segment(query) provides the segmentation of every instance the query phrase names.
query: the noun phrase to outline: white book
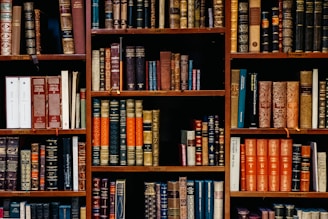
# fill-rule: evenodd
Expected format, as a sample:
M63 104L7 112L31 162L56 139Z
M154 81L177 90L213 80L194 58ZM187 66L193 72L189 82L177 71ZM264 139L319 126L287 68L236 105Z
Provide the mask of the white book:
M71 121L70 125L72 130L73 129L75 128L76 112L76 97L78 82L78 78L79 72L77 71L73 71L72 73L71 90L71 112L70 117Z
M29 203L26 203L25 208L25 219L31 219L31 207Z
M79 172L78 167L78 136L72 136L72 161L73 171L72 169L73 175L72 174L73 183L73 191L78 191Z
M312 163L312 179L313 191L314 191L318 192L318 186L319 188L318 181L318 174L317 151L317 142L311 141L313 142L310 142L311 149Z
M224 218L223 213L224 206L223 202L224 196L224 181L214 181L214 208L213 219L222 219Z
M318 128L318 102L319 96L318 83L319 85L318 76L318 69L313 69L312 80L312 128L314 128L314 129Z
M31 102L31 77L28 76L24 77L20 76L19 79L19 118L20 128L31 128L31 109L32 111Z
M92 89L90 90L95 91L99 91L100 89L100 54L99 49L94 49L96 50L92 50Z
M69 123L69 113L70 115L69 106L69 84L69 74L68 70L62 70L61 73L61 87L62 93L61 91L62 107L62 129L68 129L70 128Z
M195 184L194 180L187 179L187 213L188 219L194 219L195 217Z
M80 107L81 103L80 98L80 93L76 93L76 105L75 109L76 107L75 120L75 128L79 129L80 127L81 129L80 124L81 119L80 116Z
M327 166L326 162L327 156L326 152L317 152L317 156L318 176L318 192L326 192L327 174Z
M231 137L230 140L230 191L239 191L240 175L240 137Z
M26 207L25 209L27 202L28 201L20 201L20 206L19 211L20 215L20 219L26 219Z
M195 152L196 154L195 139L195 130L181 130L181 143L185 145L186 145L186 153L187 157L186 158L187 162L187 166L194 166L196 165Z
M19 120L19 77L12 76L6 76L5 81L6 79L6 128L18 128L20 127Z

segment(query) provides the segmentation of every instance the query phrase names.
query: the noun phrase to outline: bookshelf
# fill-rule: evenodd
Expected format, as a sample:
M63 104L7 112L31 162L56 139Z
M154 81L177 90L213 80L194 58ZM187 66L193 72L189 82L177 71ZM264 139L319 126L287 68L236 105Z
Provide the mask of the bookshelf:
M307 52L295 52L295 43L300 39L296 37L293 38L293 49L286 52L263 52L262 49L258 52L245 52L241 53L230 50L231 43L230 39L231 33L227 31L226 38L226 52L225 73L227 86L226 91L226 96L231 96L230 86L230 75L231 69L237 69L246 68L248 72L257 72L260 81L300 81L300 71L307 69L311 71L317 68L319 69L319 80L325 80L327 76L325 62L328 57L324 50L324 46L320 52L311 51ZM312 178L313 172L311 163L309 191L246 191L230 191L230 187L228 181L226 184L226 204L225 208L226 212L226 218L238 218L237 207L245 207L253 213L259 213L259 207L267 207L277 212L276 204L282 204L284 210L289 203L298 209L315 208L322 208L326 210L321 204L327 197L327 192L315 192L312 187L314 183ZM324 152L328 152L324 142L328 133L327 128L286 128L274 128L272 121L273 117L271 113L271 122L269 128L250 128L246 125L241 128L230 128L230 119L232 115L226 113L226 126L228 126L226 134L226 138L235 137L240 137L243 144L245 139L253 138L260 139L292 139L294 143L306 145L313 141L317 142L318 150ZM261 11L268 11L270 15L272 7L278 7L278 2L282 4L283 1L261 1ZM227 175L231 175L231 160L228 159L228 163L226 163L226 171ZM226 97L226 112L230 112L230 99ZM230 148L230 142L226 141L227 156L231 153ZM296 1L291 1L293 4L293 19L295 19ZM231 29L231 24L229 21L226 28ZM226 8L226 12L230 15L230 10ZM268 36L272 37L271 28Z

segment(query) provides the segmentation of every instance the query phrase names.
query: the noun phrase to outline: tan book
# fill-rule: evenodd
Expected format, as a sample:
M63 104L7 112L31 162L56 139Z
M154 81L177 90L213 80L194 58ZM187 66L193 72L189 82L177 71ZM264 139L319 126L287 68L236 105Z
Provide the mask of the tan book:
M159 166L160 147L160 109L153 109L152 112L153 116L152 117L152 132L153 152L153 166Z
M143 164L145 166L151 166L152 164L152 156L153 158L152 151L152 116L153 118L152 110L143 110L143 152L144 159Z
M230 93L231 101L231 110L230 114L231 120L231 128L237 128L238 126L238 109L239 93L239 89L240 73L240 69L231 69L231 84L230 89L231 89Z
M42 49L41 44L41 14L41 10L37 8L34 9L35 23L35 44L36 54L41 54Z
M231 6L230 11L231 9L230 16L231 16L230 19L231 24L230 31L231 32L230 35L231 47L230 52L232 53L236 53L237 51L237 41L238 23L238 0L231 0Z
M261 20L261 0L249 0L249 52L260 52L260 38Z
M171 29L179 29L180 27L180 1L173 0L169 0L169 25Z
M302 70L304 71L300 71L300 128L312 128L312 71Z
M160 67L161 87L162 90L170 90L171 88L171 60L172 52L170 51L160 51Z
M159 28L161 29L165 28L165 0L159 0Z
M271 118L272 112L271 114L272 102L272 81L259 81L258 85L259 89L259 128L270 128L271 126L272 116Z
M276 128L284 128L286 127L287 119L287 105L286 107L287 101L287 94L286 96L287 88L287 82L285 81L274 81L272 85L272 105L273 123L273 127Z
M193 28L194 26L194 0L187 0L188 4L187 16L188 28Z
M174 84L175 90L181 90L181 83L180 85L181 73L180 60L181 60L180 58L181 54L179 53L175 53L174 60L173 59L174 63L174 82L175 82Z
M186 0L181 0L180 3L180 28L183 29L187 28L188 26L188 17L187 13L188 5L187 7L188 1Z
M287 128L295 128L293 129L299 128L299 81L287 81Z
M319 93L318 110L318 128L325 128L326 120L326 82L325 80L321 80L320 82L319 80Z
M18 55L20 54L20 50L21 32L21 20L22 10L22 6L18 5L14 5L13 8L12 28L12 40L11 47L12 45L11 51L12 49L12 55Z

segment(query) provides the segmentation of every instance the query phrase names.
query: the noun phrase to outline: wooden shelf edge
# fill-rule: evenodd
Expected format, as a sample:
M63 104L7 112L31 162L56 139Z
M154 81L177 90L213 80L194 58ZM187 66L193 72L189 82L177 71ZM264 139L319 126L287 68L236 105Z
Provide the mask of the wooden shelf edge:
M86 129L70 129L66 130L62 129L0 129L0 135L54 135L69 134L74 135L72 134L81 135L85 135L86 133Z
M225 167L223 166L95 166L91 167L91 172L223 172L225 171Z
M55 60L53 61L60 60L66 60L70 61L77 60L85 61L86 59L86 54L42 54L40 55L36 55L36 58L39 60L49 60L47 61ZM31 55L24 54L22 55L14 55L6 56L0 55L0 61L32 61L32 59Z
M0 191L0 197L84 197L86 196L86 192L84 191Z
M230 197L243 198L255 198L253 197L262 198L328 198L328 192L230 192Z
M231 129L230 130L230 134L233 135L244 134L242 135L251 134L249 135L258 134L288 134L286 135L293 134L305 134L312 135L317 134L315 135L322 134L328 134L328 129L323 128L321 129L295 129L275 128L233 128Z
M93 91L91 94L92 97L97 97L114 96L118 97L119 96L171 96L169 97L175 96L179 96L183 97L188 96L225 96L225 91L223 90L196 90L190 91L192 90L178 91L163 91L165 90L151 91L146 90L142 91L101 91L97 92Z
M309 53L304 53L292 52L290 53L230 53L230 59L300 59L304 58L308 59L311 58L315 59L322 58L328 58L328 53L324 53L320 52L314 53L313 52Z

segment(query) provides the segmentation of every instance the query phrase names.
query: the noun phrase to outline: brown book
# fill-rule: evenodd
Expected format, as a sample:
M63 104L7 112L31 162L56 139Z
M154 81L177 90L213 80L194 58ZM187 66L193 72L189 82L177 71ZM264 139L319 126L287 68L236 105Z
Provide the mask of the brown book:
M160 51L160 70L161 76L160 74L161 80L161 89L164 90L170 90L171 88L171 58L172 52L170 51Z
M120 90L120 44L118 43L112 43L110 47L111 49L111 89L112 91L116 91Z
M59 0L59 4L60 22L61 34L63 53L66 54L74 54L75 52L74 42L73 31L72 15L71 4L71 0Z
M20 54L20 50L21 32L21 20L22 10L22 6L18 5L14 5L13 8L12 28L12 40L11 45L12 55L18 55Z
M180 66L181 64L180 71L180 76L181 90L188 90L188 63L189 57L188 55L184 55L182 54L180 58Z
M111 49L110 47L106 47L105 50L105 89L106 91L110 91L111 89Z
M34 9L35 23L35 40L36 54L41 54L42 49L41 44L41 20L40 22L41 16L41 10L37 8Z
M248 138L244 140L245 146L245 154L246 158L245 162L246 166L246 191L256 191L257 187L257 163L256 165L257 160L256 158L257 154L256 150L257 144L257 139L255 138Z
M187 177L185 176L180 176L179 179L179 201L180 207L179 205L180 211L180 219L187 219L187 207L188 209L187 202Z
M283 192L287 192L291 191L292 173L292 148L293 140L291 139L281 139L280 142L280 191Z
M135 54L136 56L135 46L126 46L125 52L126 56L126 89L129 90L136 90L136 75L135 68L136 70L135 61Z
M268 191L279 191L280 189L280 140L278 139L270 139L272 138L268 139Z
M71 0L71 7L72 21L72 25L74 40L74 45L75 53L78 54L85 54L85 14L84 1L82 0Z
M208 152L209 148L208 147L208 142L209 138L208 133L208 121L207 116L204 116L204 119L202 121L202 154L202 165L205 166L209 165L209 161ZM217 140L219 140L218 138Z
M172 29L179 29L180 27L180 1L170 0L169 3L169 27Z
M299 81L287 81L287 128L299 128Z
M187 14L188 10L188 5L187 0L181 0L180 3L180 28L187 28L188 26L188 18Z
M47 112L46 105L47 101L46 90L47 90L46 85L46 77L45 77L39 76L41 77L32 77L31 80L31 87L32 99L31 97L32 103L32 128L38 129L42 129L46 128L47 124Z
M175 53L174 60L173 59L174 63L174 89L177 90L181 90L181 86L180 81L181 77L181 73L180 69L181 71L180 63L181 57L180 59L181 54L179 53Z
M260 37L261 17L261 0L250 0L249 3L249 52L260 52Z
M287 123L287 105L286 107L287 101L287 82L285 81L276 81L272 83L272 107L273 123L273 127L276 128L285 128Z
M271 126L271 117L272 97L272 81L259 81L259 124L259 128L270 128Z
M246 158L245 149L245 145L246 144L242 143L240 145L240 191L246 191Z
M168 209L168 213L169 217L173 219L177 219L180 218L180 210L179 212L180 207L179 188L179 181L177 181L169 180L167 183L167 195L168 199L167 201Z
M302 145L301 150L301 165L300 184L300 191L303 192L308 192L310 191L311 175L312 166L311 165L311 146L309 145Z
M318 111L318 128L325 128L326 120L326 82L325 80L321 80L320 82L319 80L319 94Z
M300 128L312 128L312 71L310 70L311 71L303 70L305 71L300 71L300 100L299 98L300 104Z
M263 192L268 191L268 140L266 139L257 139L256 146L256 162L257 168L256 166L257 173L257 177L256 181L257 185L257 191L259 191Z
M231 110L230 114L231 118L231 128L237 128L238 126L238 109L239 93L239 89L240 73L240 69L231 69L231 83L230 87L231 91L230 95L231 99Z
M48 76L46 77L47 83L47 101L48 105L47 110L48 121L47 124L47 128L60 128L61 126L61 77L59 76Z

